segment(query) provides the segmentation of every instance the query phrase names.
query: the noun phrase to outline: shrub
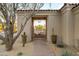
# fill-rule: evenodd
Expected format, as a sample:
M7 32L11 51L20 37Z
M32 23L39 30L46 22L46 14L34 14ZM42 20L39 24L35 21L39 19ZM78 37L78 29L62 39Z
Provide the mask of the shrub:
M70 52L66 50L62 55L63 56L73 56L72 52Z
M22 56L23 54L24 53L21 52L17 53L17 56Z

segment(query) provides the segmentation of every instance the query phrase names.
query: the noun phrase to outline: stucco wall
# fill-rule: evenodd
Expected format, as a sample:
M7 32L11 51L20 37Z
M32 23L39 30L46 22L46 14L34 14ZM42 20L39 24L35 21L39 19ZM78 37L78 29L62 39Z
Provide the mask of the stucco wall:
M73 46L74 34L73 35L74 27L73 19L70 18L72 18L70 14L70 17L68 13L67 15L67 11L66 13L62 14L62 39L64 44L69 46Z
M74 44L74 22L72 10L72 5L67 4L66 6L63 6L65 7L61 10L62 18L62 38L64 45L69 46L74 46L73 42Z
M61 18L59 14L60 13L55 13L57 12L53 13L52 14L48 16L47 25L47 40L50 41L51 41L52 30L54 27L54 34L55 34L59 37L61 37Z
M79 7L78 7L73 10L74 20L74 27L75 25L74 32L74 43L76 47L79 47Z
M54 31L57 36L62 39L63 43L67 45L72 46L79 47L79 7L75 8L71 10L72 5L67 5L65 8L65 6L61 9L61 13L60 11L53 11L55 10L51 11L41 11L36 14L37 15L47 15L47 41L50 42L51 42L52 28L54 28ZM27 14L27 16L29 12L25 11L21 11L17 13L17 20L18 32L19 30L22 22L23 24L25 20L25 19L24 15ZM31 39L32 29L31 24L32 26L32 19L30 19L27 23L27 24L24 29L23 32L25 31L28 37L28 41L32 40ZM20 39L21 39L21 37L17 38Z
M31 24L31 20L30 18L26 25L22 33L21 34L24 32L26 32L27 37L27 41L30 41L31 39L31 28L32 22ZM17 16L18 22L17 20L18 31L18 33L21 27L21 24L24 24L25 20L25 14L17 14ZM18 39L21 39L21 35L20 35Z
M59 12L55 11L50 11L52 12L48 11L41 11L35 15L47 15L48 16L47 19L47 41L51 42L49 41L51 41L52 29L53 28L54 28L55 34L59 36L60 38L61 34L61 18ZM26 27L24 28L23 33L25 31L28 37L28 41L32 40L31 39L31 36L32 32L31 34L32 26L31 28L32 22L31 18L27 23ZM19 31L21 24L22 23L26 20L25 19L24 15L29 13L27 12L22 12L24 11L20 12L17 14L18 24L17 22L18 26L17 24L18 28L18 32ZM21 39L21 37L18 38Z

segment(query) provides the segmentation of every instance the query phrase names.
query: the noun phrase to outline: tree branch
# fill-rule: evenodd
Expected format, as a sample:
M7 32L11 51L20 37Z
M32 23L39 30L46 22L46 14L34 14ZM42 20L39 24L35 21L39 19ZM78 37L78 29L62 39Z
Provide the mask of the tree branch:
M6 6L4 6L4 3L0 3L0 10L3 15L6 21L7 17L8 13L7 14Z
M34 9L31 14L30 14L28 18L26 16L26 19L24 25L21 25L21 29L20 30L14 38L12 44L14 43L19 36L23 30L27 22L31 17L35 15L35 9L37 4L35 4Z

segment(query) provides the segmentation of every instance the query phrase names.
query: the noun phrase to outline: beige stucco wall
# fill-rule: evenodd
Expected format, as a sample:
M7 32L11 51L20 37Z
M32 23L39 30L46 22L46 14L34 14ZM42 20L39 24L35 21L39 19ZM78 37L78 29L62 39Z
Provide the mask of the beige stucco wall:
M53 11L55 10L51 11L40 11L35 15L47 15L47 41L50 42L51 42L52 28L54 28L55 34L60 38L62 38L60 39L64 42L63 43L69 46L72 46L79 47L79 7L71 10L71 6L70 8L71 4L70 6L67 6L62 9L60 10L62 11L55 11L57 10ZM17 27L18 25L18 31L19 31L21 23L24 23L25 19L25 15L27 14L27 16L29 12L23 11L21 11L17 13L17 20L18 18L17 25L18 23ZM31 33L32 35L32 26L31 28L32 23L32 19L30 19L27 23L26 27L24 28L23 33L25 31L28 37L28 41L30 41L32 36ZM20 36L18 39L21 38Z
M74 27L75 25L74 30L74 41L75 47L79 47L79 7L78 7L73 10L74 20Z
M61 25L61 21L60 17L61 19L59 12L55 11L43 11L39 12L35 15L47 15L47 41L50 42L51 41L52 29L53 27L56 35L57 34L59 36L60 36L61 30L60 31L61 28L60 23ZM17 22L18 26L17 24L18 28L18 32L19 30L22 22L22 24L23 24L25 20L25 14L29 15L28 14L28 12L18 12L17 14L18 24ZM31 28L32 23L32 19L30 19L27 23L26 27L24 28L23 33L25 31L28 37L28 41L32 40L31 39L31 37L32 31L31 33L32 29L32 26ZM18 39L21 38L20 36Z
M26 32L27 37L27 41L30 41L31 39L31 24L32 26L31 18L27 23L22 33L21 34L24 32ZM17 16L18 21L17 19L17 27L18 25L17 29L18 27L18 33L19 31L22 23L23 25L25 21L25 14L22 14L18 13ZM20 35L18 39L21 39L21 35Z
M54 27L54 34L59 35L57 36L61 37L61 18L59 13L55 12L53 13L52 14L48 16L47 25L47 40L50 41L51 41L52 30Z
M66 4L68 5L66 5L61 9L62 19L62 39L64 44L71 47L74 47L75 43L74 45L74 17L72 9L74 5Z

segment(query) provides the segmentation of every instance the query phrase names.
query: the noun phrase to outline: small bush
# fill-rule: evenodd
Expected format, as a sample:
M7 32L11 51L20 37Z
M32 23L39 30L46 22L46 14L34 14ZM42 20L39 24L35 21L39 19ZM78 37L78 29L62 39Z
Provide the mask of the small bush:
M72 52L70 52L66 50L62 55L63 56L73 56Z
M23 54L24 53L21 52L17 53L17 56L22 56Z

